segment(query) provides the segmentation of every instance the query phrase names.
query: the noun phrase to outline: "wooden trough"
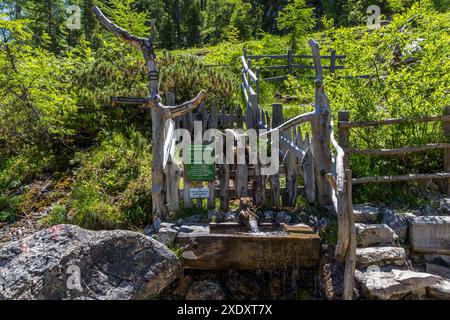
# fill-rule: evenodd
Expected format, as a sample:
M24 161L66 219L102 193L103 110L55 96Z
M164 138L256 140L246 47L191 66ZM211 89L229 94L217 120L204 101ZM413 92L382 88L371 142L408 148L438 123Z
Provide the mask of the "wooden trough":
M260 233L249 233L247 228L237 223L220 223L218 224L189 224L182 227L177 238L177 245L184 248L182 259L185 268L189 269L210 270L224 270L228 269L247 270L282 270L290 268L312 268L319 264L322 240L308 225L288 225L260 224Z

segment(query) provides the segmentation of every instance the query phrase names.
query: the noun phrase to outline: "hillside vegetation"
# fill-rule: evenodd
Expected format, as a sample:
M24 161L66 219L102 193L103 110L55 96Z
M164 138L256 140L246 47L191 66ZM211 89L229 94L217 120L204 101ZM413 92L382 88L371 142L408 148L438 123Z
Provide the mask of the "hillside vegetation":
M240 57L245 46L250 54L280 54L293 47L296 53L310 54L306 40L312 38L318 41L324 54L334 48L338 54L346 55L345 70L338 70L333 76L326 72L325 83L335 120L339 110L350 110L351 119L361 120L438 115L450 102L450 8L446 1L412 1L408 0L372 1L267 1L219 0L197 1L72 1L83 9L82 30L66 30L64 15L50 14L47 8L64 13L64 1L4 1L0 8L0 223L12 222L44 209L49 210L49 215L41 221L44 226L68 221L89 228L144 228L151 210L151 116L147 107L111 106L110 96L148 96L146 67L140 55L100 28L88 9L93 4L99 5L115 22L140 36L148 36L149 16L157 19L157 52L161 75L161 97L168 91L175 92L177 101L186 101L203 89L208 91L208 104L235 106L243 102L240 92ZM351 143L356 148L388 148L444 141L441 124L412 124L351 132ZM442 171L442 154L437 151L398 158L352 157L351 164L355 176L398 174ZM314 90L310 72L300 72L277 84L262 83L261 103L268 111L274 101L285 104L285 116L291 117L312 109ZM390 201L414 206L424 200L422 190L412 194L410 188L391 185L355 189L356 201ZM33 183L48 179L64 185L70 191L50 197L36 205L38 197ZM369 30L365 24L367 17L366 9L371 4L378 4L389 23L378 30ZM273 61L263 60L252 65L261 68L262 77L279 74L263 69ZM371 79L346 78L357 75L371 75ZM49 13L53 20L51 25L44 24ZM55 192L56 188L44 192Z

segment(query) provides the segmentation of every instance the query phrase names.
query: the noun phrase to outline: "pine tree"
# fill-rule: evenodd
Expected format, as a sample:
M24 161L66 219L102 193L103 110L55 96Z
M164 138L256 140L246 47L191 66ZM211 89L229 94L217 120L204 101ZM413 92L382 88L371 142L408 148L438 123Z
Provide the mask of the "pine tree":
M313 8L307 7L306 0L290 0L283 10L279 14L277 21L279 29L283 31L288 31L290 34L290 41L291 47L295 52L298 46L298 42L306 36L308 31L312 29L314 25Z

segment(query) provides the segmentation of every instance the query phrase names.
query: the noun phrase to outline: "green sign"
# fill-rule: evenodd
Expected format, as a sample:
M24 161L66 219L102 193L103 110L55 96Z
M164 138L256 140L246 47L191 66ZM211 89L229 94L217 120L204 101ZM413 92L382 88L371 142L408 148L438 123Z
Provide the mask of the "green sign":
M187 176L188 181L215 181L215 163L210 164L204 162L203 156L205 153L205 150L211 150L205 154L210 155L212 151L211 147L209 145L197 144L191 144L189 150L190 164L185 164L185 173ZM193 157L197 152L197 158Z

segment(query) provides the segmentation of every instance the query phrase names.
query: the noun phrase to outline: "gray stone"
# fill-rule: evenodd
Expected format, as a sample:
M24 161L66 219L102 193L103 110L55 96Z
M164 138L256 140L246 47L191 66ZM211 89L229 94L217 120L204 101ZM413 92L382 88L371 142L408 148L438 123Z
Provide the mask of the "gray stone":
M199 281L192 284L188 291L186 295L186 300L225 300L226 296L222 288L219 284L209 281L205 280L203 281Z
M394 269L390 272L361 272L357 270L355 273L355 278L360 284L364 292L368 298L383 299L383 300L394 299L401 299L407 296L407 295L422 294L425 288L433 286L441 280L440 277L426 273L415 272L407 270L400 270Z
M152 237L155 233L156 235L157 230L154 228L153 224L148 224L144 229L143 233L147 236Z
M429 296L430 297L434 299L443 300L450 300L450 281L446 280L441 280L441 281L434 285L426 289Z
M161 223L161 227L158 232L158 241L163 244L167 246L170 246L174 244L180 228L174 224L168 223Z
M425 255L425 259L426 271L429 273L435 274L440 276L446 278L450 279L450 256L444 255Z
M439 206L438 210L440 214L441 215L450 216L450 198L444 198L439 201Z
M290 222L292 218L290 215L284 212L278 212L275 219L276 223L290 223Z
M195 215L188 217L186 220L186 222L191 223L199 223L201 220L201 216L199 215Z
M88 231L72 225L59 225L41 231L25 239L8 244L0 249L0 299L47 299L51 300L74 299L149 299L158 295L161 291L182 274L183 270L176 256L163 245L140 233L128 231Z
M431 216L427 217L419 217L409 220L409 230L410 242L414 251L419 252L429 253L450 254L450 216Z
M378 218L379 212L378 208L365 204L355 204L357 205L353 205L353 211L354 219L355 223L365 223L369 224L372 223L376 223Z
M274 222L275 214L273 211L267 211L262 214L262 222L274 223L272 222Z
M225 219L224 217L225 222L236 222L238 221L237 214L237 213L230 211L225 214Z
M368 248L357 248L356 252L357 264L358 268L371 266L372 265L382 266L387 265L394 265L401 266L405 265L406 253L404 248L400 247L370 247Z
M386 224L393 230L402 241L406 239L408 228L408 220L415 217L415 215L411 213L406 212L402 213L385 207L382 211L382 223Z
M423 216L436 216L440 215L438 210L434 208L429 205L427 205L422 208L421 207L420 214L418 215Z
M395 243L398 238L394 231L386 224L375 224L371 225L355 223L358 244L363 246L384 245L391 245L395 244Z

